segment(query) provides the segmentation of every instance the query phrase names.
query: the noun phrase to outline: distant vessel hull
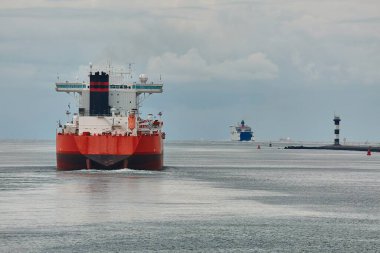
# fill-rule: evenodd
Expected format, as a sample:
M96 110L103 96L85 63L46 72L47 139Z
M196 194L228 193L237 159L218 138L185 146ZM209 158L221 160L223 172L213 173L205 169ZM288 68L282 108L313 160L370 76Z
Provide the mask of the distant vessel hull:
M253 136L252 132L248 131L250 132L241 132L240 135L240 141L251 141Z
M161 134L130 136L102 135L94 135L90 136L70 134L56 134L57 170L103 169L119 169L123 168L153 170L162 170L163 166L163 139Z
M237 132L233 134L231 134L231 140L236 141L249 141L253 140L253 133L249 131L250 132Z

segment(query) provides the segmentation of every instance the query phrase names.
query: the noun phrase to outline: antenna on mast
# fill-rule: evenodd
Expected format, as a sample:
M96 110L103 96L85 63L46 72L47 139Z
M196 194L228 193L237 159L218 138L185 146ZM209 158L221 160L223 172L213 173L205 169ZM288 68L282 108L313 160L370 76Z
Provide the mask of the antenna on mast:
M70 113L71 115L70 108L70 102L68 105L68 110L66 110L67 120L68 123L70 120Z
M131 79L132 77L133 79L132 75L132 65L135 63L131 62L133 63L129 63L128 66L128 73Z
M111 60L108 60L108 68L110 74L111 71Z

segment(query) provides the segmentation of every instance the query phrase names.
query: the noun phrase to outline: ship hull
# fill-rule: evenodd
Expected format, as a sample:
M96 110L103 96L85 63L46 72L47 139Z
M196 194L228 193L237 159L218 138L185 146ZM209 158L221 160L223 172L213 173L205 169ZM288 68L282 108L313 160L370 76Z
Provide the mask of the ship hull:
M251 141L253 136L252 133L253 132L241 132L240 135L240 141Z
M91 136L67 135L57 134L56 139L57 170L103 169L120 169L125 168L151 170L162 170L163 166L163 142L161 134L134 136L117 136L105 135Z
M231 135L231 140L234 141L249 141L253 140L253 133L251 132L236 132L232 134Z

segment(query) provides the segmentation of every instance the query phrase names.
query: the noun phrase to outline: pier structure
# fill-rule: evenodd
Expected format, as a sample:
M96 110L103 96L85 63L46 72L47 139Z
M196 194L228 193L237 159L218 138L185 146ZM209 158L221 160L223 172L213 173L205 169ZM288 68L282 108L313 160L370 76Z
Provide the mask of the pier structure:
M339 137L340 131L340 122L341 120L339 116L335 115L333 120L335 125L334 133L335 135L334 143L332 145L316 146L288 146L284 148L287 149L309 149L330 150L335 150L356 151L366 151L368 156L370 156L372 151L373 152L380 152L380 146L358 145L346 145L344 142L341 146Z

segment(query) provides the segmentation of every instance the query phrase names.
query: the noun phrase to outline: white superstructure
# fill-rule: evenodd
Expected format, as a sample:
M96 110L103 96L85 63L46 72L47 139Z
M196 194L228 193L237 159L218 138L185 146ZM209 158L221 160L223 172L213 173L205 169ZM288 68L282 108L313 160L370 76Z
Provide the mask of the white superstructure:
M162 124L160 112L157 117L149 116L147 120L140 119L139 109L146 96L155 93L163 93L163 83L148 82L148 76L145 74L140 74L138 82L133 82L128 73L117 72L112 70L101 72L109 76L108 105L108 113L104 115L91 115L90 110L90 101L91 87L97 88L96 83L92 87L90 82L56 82L56 91L61 92L74 93L78 95L78 113L74 114L72 121L69 120L63 127L62 131L66 133L98 135L99 134L126 135L136 135L139 133L156 133L161 130ZM92 67L91 65L90 76L92 75Z

